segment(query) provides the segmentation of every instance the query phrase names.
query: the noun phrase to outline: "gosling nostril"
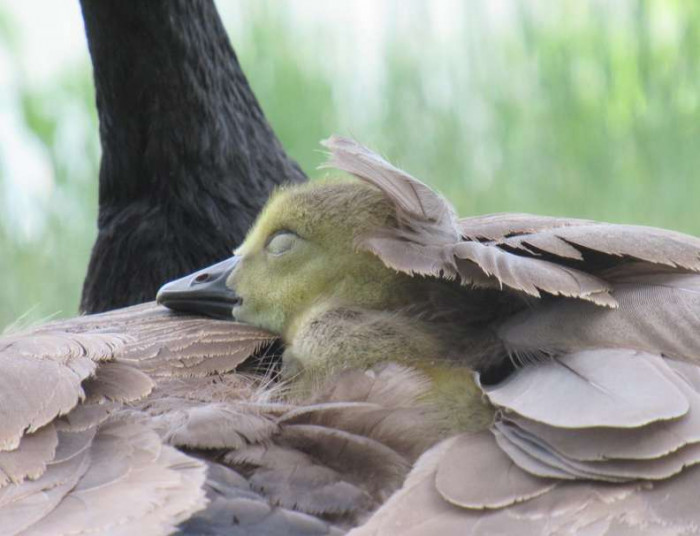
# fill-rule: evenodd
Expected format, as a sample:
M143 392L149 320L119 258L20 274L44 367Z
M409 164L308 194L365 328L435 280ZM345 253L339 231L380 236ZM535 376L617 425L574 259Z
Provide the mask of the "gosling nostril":
M210 274L208 273L203 273L198 275L197 275L193 282L196 283L202 283L206 282L210 280Z

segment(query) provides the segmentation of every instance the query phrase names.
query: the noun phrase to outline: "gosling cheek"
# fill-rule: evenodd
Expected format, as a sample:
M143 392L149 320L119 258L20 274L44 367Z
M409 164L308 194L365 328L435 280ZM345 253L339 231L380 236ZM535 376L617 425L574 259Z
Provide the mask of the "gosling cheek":
M266 324L264 320L254 306L251 300L242 300L241 304L233 308L233 316L236 321L258 326L267 328L261 324Z
M246 323L245 314L242 305L237 305L232 308L232 315L234 320L238 322L241 322Z

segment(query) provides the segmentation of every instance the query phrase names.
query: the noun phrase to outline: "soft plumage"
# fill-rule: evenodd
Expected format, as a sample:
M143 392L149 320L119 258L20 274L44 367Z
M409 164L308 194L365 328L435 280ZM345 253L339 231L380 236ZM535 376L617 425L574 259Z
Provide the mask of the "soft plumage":
M74 531L166 533L174 527L187 534L333 534L350 530L355 535L428 534L700 534L700 517L694 504L700 482L695 464L700 460L700 313L700 240L678 233L646 228L516 214L458 219L447 200L352 140L331 138L332 164L361 178L284 188L274 195L232 261L165 286L160 301L187 310L220 311L224 303L243 324L177 315L151 305L51 324L27 334L11 335L0 342L2 368L0 450L0 521L16 529ZM281 352L281 363L262 349L272 343Z
M334 163L379 186L404 214L400 226L363 236L358 243L398 270L459 280L462 285L499 289L528 305L489 324L517 369L499 382L481 387L497 411L488 431L453 436L421 458L402 489L356 534L488 534L516 532L520 534L618 534L625 530L639 534L691 534L700 532L700 520L689 497L700 482L693 467L700 459L697 421L700 297L700 240L678 233L650 228L521 215L496 215L459 220L409 211L404 200L413 195L435 215L450 214L450 206L440 209L441 198L430 190L416 188L415 180L382 161L361 146L332 138L327 144L335 152ZM368 169L354 162L373 163ZM394 190L381 186L389 180ZM492 364L480 361L476 369ZM613 487L594 482L617 483Z
M152 303L103 314L50 323L30 331L11 334L1 339L0 440L0 522L4 534L168 534L176 529L187 534L340 534L374 510L399 486L416 458L431 443L434 432L424 416L427 409L414 403L427 389L423 376L397 364L377 367L370 373L348 370L311 397L287 404L284 389L275 385L270 373L260 376L253 373L266 360L274 335L247 325L174 314ZM422 430L422 440L411 436L416 430Z

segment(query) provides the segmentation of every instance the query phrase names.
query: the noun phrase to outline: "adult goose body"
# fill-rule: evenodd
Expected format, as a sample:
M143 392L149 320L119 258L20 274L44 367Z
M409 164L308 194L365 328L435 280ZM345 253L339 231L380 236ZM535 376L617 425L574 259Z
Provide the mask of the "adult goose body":
M539 535L699 534L700 516L694 503L700 483L700 239L654 228L508 213L460 219L446 199L356 142L336 136L325 142L331 153L329 164L355 177L281 188L274 194L232 259L164 286L158 294L160 303L188 313L172 313L154 304L60 322L4 338L0 346L2 365L0 460L0 522L14 534L146 533L215 534L516 534ZM192 316L198 311L224 317L230 309L234 322ZM272 340L280 351L279 362L263 356Z

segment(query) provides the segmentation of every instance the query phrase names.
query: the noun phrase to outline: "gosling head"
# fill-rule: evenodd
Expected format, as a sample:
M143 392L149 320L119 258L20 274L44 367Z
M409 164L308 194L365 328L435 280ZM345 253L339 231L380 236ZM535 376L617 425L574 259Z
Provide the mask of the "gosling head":
M281 189L274 193L233 258L164 286L158 294L158 301L172 308L231 318L263 328L286 337L294 327L295 321L311 308L323 302L374 309L390 309L403 306L415 301L415 279L389 268L374 254L357 249L357 238L375 230L396 225L395 207L378 188L357 180L347 179L305 184Z
M296 380L296 395L304 397L348 369L365 369L391 362L417 370L431 387L420 399L438 409L434 416L448 429L463 428L465 415L469 426L490 422L492 410L484 404L472 376L472 369L459 360L468 347L477 357L495 350L490 330L470 330L464 323L486 298L462 301L464 289L454 273L457 265L441 254L441 246L455 243L459 236L452 207L436 193L361 146L345 139L333 138L327 144L333 151L333 165L361 179L328 181L283 188L274 193L233 258L162 287L157 301L175 309L221 314L227 313L229 317L279 334L285 343L281 376Z

